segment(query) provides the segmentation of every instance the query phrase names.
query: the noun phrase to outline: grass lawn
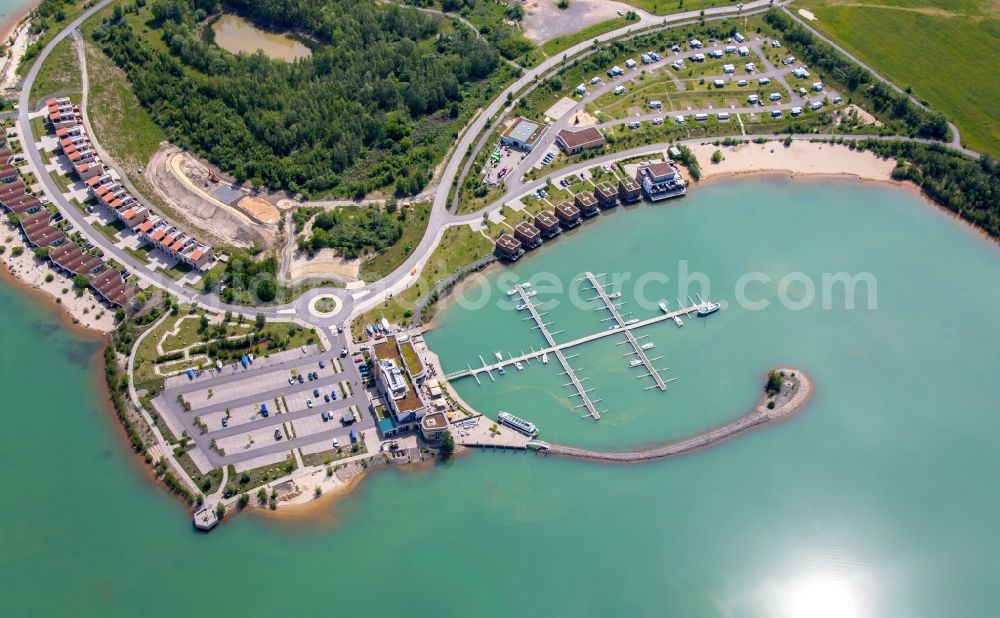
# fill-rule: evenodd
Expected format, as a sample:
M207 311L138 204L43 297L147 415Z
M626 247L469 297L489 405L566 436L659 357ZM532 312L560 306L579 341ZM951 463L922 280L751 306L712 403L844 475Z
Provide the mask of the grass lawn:
M36 141L40 140L44 136L48 134L48 130L43 117L39 116L31 119L31 124L33 136Z
M417 283L402 292L356 318L351 326L355 339L360 339L365 326L384 317L391 322L402 323L410 319L416 301L430 290L436 282L446 277L460 267L492 252L494 245L479 233L474 231L469 226L463 225L446 229L439 244L426 264Z
M139 166L145 166L161 141L166 139L165 135L138 101L126 76L94 43L87 41L85 48L89 81L88 114L98 141L113 159L131 173ZM95 23L93 18L87 24Z
M80 91L82 87L80 71L77 54L72 37L66 37L56 46L40 68L38 75L32 87L31 96L32 104L43 97L53 94L68 91Z
M195 343L215 341L219 337L218 324L210 324L204 333L199 333L201 313L189 314L188 308L183 308L176 317L170 317L146 336L136 353L134 380L138 389L147 384L155 384L163 379L155 372L156 359L160 354L156 347L165 334L174 330L179 320L183 319L176 335L168 336L163 342L163 348L165 353L183 349ZM280 338L282 345L270 350L267 343L258 344L257 348L253 350L256 355L263 356L276 352L318 342L313 331L294 324L268 322L260 333L267 338L274 340ZM252 326L248 327L241 326L235 321L225 325L223 336L246 335L258 332ZM164 369L176 369L171 364L186 367L191 364L176 360L162 363Z
M51 177L58 186L61 192L66 193L70 190L70 186L76 181L65 174L53 173L52 172ZM43 171L42 173L47 173Z
M845 5L837 0L796 0L792 8L807 8L818 17L808 24L826 35L901 87L912 87L914 95L944 114L958 126L964 145L1000 156L1000 109L996 104L1000 91L1000 83L997 79L996 49L1000 44L1000 9L995 2L984 0L882 0L869 6L862 4Z
M431 204L427 202L420 202L405 210L407 216L403 226L403 233L399 240L384 251L364 261L361 265L360 270L361 278L366 281L375 281L388 275L407 259L419 243L427 228Z
M118 236L118 229L111 225L107 225L95 222L92 227L98 231L113 243L117 243L121 240Z
M144 245L138 249L133 249L129 247L125 247L125 251L138 260L144 264L149 264L148 255L150 251L149 245Z
M162 269L158 271L172 280L176 281L192 270L192 267L188 264L184 262L178 261L175 265L168 269Z
M629 25L639 23L635 20L631 21L622 16L616 18L600 22L571 34L552 38L540 45L538 51L542 53L544 58L554 56L585 40L598 36Z
M270 465L252 469L240 473L236 472L234 466L230 465L228 469L228 475L227 486L235 488L237 493L247 492L273 480L280 478L292 472L297 468L294 458L289 454L289 459ZM250 497L255 500L255 496Z
M737 4L739 0L622 0L626 3L656 15L665 15L680 12L723 6L731 6Z

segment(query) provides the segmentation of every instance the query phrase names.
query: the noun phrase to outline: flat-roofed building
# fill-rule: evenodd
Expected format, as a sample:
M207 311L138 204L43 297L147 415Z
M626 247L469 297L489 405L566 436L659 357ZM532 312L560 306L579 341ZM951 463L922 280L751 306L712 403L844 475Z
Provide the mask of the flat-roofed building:
M526 249L532 249L542 244L541 234L540 230L530 223L526 221L520 221L514 228L514 235L517 240L521 242L522 246Z
M553 213L544 209L534 217L534 225L541 233L544 238L551 238L561 233L559 221Z
M579 208L569 201L565 201L555 206L555 215L559 220L561 225L566 228L571 228L579 225L581 218L581 214Z
M594 194L599 204L603 208L608 208L616 206L618 203L618 193L615 187L609 182L605 181L596 185L594 192Z
M521 243L508 233L503 233L496 241L496 250L502 258L512 261L516 261L524 252Z
M633 203L639 201L642 196L640 185L637 182L630 178L626 178L619 181L618 188L618 196L620 201L624 203Z
M639 166L637 173L637 179L648 199L656 201L684 195L686 191L685 183L676 165L671 162L658 162Z
M427 407L412 377L406 368L395 336L391 335L371 347L377 385L391 417L390 421L386 423L379 421L378 426L384 437L390 437L404 431L414 430L420 427L421 421L427 414Z
M448 425L447 417L442 412L434 412L425 416L421 419L420 428L421 434L426 441L431 442L439 442Z
M587 217L593 216L599 213L599 207L598 202L594 194L589 191L582 191L576 194L574 201L575 205L579 208L582 214Z
M527 152L531 152L546 130L548 126L519 117L507 127L501 136L501 143L510 147Z
M575 131L564 129L558 132L555 140L557 145L567 154L576 154L588 149L604 148L606 141L602 133L595 127L588 127L583 129Z

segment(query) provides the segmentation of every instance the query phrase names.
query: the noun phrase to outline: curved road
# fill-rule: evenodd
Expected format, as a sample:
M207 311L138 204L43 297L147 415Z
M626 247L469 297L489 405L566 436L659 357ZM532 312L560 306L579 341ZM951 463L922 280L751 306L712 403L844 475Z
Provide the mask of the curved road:
M71 221L90 242L155 286L211 311L230 311L250 317L261 312L271 319L285 320L297 318L316 326L329 326L344 321L352 315L375 306L389 296L409 287L419 275L424 262L436 247L446 227L479 220L484 212L494 210L512 198L543 185L544 179L525 183L510 178L504 197L475 213L455 215L448 212L448 193L459 172L466 154L481 135L488 122L506 106L508 97L530 85L540 76L558 67L566 56L574 57L589 50L596 41L617 38L656 25L673 25L700 17L700 11L688 11L659 18L639 11L640 19L622 28L584 41L524 72L522 77L506 88L466 126L447 163L434 198L426 232L412 254L394 271L379 281L353 290L338 288L313 288L288 304L257 307L226 305L215 294L199 294L156 272L109 242L107 238L91 229L82 212L68 201L48 174L42 172L45 166L32 136L29 114L32 110L31 89L43 63L54 47L94 14L110 4L113 0L101 0L74 20L48 43L25 76L19 98L18 120L26 157L39 172L38 177L46 192L67 219ZM559 170L559 174L565 175L605 162L663 149L663 144L645 146L597 158ZM335 316L320 318L308 312L309 301L321 294L334 295L342 301L342 308ZM704 11L706 18L753 12L770 6L770 0L756 0L742 5L711 8ZM872 70L839 47L840 51L867 68ZM814 138L822 136L812 135L793 139ZM967 154L978 155L963 149ZM694 143L704 140L688 140ZM775 5L785 4L779 0Z

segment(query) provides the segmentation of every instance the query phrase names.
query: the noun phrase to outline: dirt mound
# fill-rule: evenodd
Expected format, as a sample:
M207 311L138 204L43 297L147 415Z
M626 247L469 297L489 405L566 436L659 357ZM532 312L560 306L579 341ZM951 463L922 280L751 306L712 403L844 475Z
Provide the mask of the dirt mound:
M275 241L276 227L256 223L237 209L220 201L200 187L208 177L208 170L193 157L181 155L181 149L168 143L164 142L152 157L143 175L170 210L163 215L207 242L242 247L254 245L266 248L272 247Z

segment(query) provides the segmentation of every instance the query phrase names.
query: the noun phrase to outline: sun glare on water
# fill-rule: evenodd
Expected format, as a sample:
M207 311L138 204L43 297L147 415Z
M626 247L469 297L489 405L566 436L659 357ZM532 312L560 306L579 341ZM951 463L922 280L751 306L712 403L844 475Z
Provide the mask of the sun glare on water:
M857 593L847 581L833 576L820 575L808 577L793 583L781 608L780 616L790 618L865 618Z

